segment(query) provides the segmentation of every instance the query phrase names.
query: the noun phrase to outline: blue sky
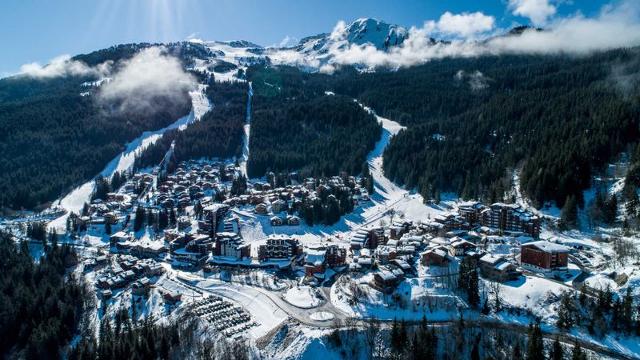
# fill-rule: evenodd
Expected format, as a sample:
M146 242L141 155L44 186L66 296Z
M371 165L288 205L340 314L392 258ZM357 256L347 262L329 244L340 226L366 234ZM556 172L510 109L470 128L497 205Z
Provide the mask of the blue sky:
M294 39L323 32L330 32L338 20L350 21L360 17L373 17L404 26L422 26L426 20L436 20L446 11L456 14L466 12L479 12L495 18L496 28L507 28L517 24L530 24L530 18L514 15L514 8L509 2L528 1L548 3L556 9L555 17L569 16L579 12L587 16L595 15L607 0L408 0L394 1L372 0L362 1L340 0L105 0L4 0L0 2L0 41L4 50L0 59L0 76L17 72L22 64L34 62L44 63L58 55L83 53L121 43L148 41L155 42L182 40L190 36L208 40L246 39L262 45L278 44L287 36Z

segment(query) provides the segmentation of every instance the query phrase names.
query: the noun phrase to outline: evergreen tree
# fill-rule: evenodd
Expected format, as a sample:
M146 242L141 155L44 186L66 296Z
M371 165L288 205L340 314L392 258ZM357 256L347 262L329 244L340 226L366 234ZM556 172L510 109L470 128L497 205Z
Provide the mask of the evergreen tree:
M111 235L112 231L112 227L110 222L109 221L105 221L104 230L106 235Z
M478 342L476 342L478 341L474 342L470 355L470 360L480 360L480 358Z
M133 228L135 233L142 229L143 225L144 227L145 219L146 215L143 207L139 206L137 206L135 211L134 226Z
M89 216L90 205L89 204L85 202L81 211L81 216Z
M621 309L621 324L622 328L627 334L632 332L633 327L633 320L634 316L633 311L633 298L631 292L631 288L627 288L625 296L623 297ZM640 320L637 321L640 322Z
M528 338L527 357L526 355L527 360L541 360L545 358L544 346L543 342L542 335L539 325L536 323L529 326Z
M107 200L107 195L111 190L111 186L109 180L105 178L100 174L94 181L95 187L94 191L92 195L92 200L98 199L103 200Z
M479 284L479 280L476 260L471 257L465 257L461 263L459 272L460 274L458 286L465 291L469 303L472 307L476 307L480 304Z
M578 208L576 199L573 195L569 195L562 209L561 216L561 227L566 228L576 228L578 225Z
M390 340L391 350L394 358L399 359L401 358L403 353L405 349L405 344L407 334L406 333L406 329L403 324L399 324L395 318L392 324L392 328L390 334Z
M146 215L147 223L148 226L153 227L156 223L156 217L154 212L152 208L148 208L147 211Z
M169 212L169 224L171 227L175 227L177 223L175 209L172 207Z
M335 196L330 196L327 202L328 204L325 217L326 224L329 225L335 224L340 218L340 210L339 203Z
M586 354L582 349L579 343L576 343L573 348L572 353L572 360L586 360L587 358Z
M245 176L241 174L237 177L233 179L232 185L230 190L231 194L237 196L245 193L247 189L247 180Z
M561 329L568 330L572 328L574 324L573 314L575 309L575 306L572 298L569 292L562 292L560 304L558 311L558 319L556 325Z
M373 194L374 190L374 181L369 169L369 165L366 161L362 166L362 170L361 174L364 185L364 188L370 193L368 194Z
M563 360L564 358L564 350L560 342L558 337L556 337L554 341L549 355L549 359L552 360Z
M626 215L627 217L632 219L637 217L638 215L638 210L640 207L640 200L635 189L632 189L632 190L628 196L628 199L626 204L625 205L625 209Z
M513 348L512 357L512 359L517 360L521 360L522 358L523 360L522 353L520 342L519 340L516 340L516 342Z
M615 223L617 217L618 207L618 200L616 195L612 194L606 202L605 204L604 219L605 223L606 223L610 225Z
M161 210L158 217L158 227L160 230L164 230L168 226L169 222L169 217L168 213L166 209Z
M197 219L201 219L203 214L203 208L200 201L197 201L194 206L194 213Z

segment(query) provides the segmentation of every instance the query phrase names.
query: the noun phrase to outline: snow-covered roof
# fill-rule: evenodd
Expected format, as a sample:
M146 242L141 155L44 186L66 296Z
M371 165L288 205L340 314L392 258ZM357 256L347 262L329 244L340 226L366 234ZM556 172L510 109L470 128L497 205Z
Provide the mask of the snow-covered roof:
M507 269L507 268L512 265L507 261L506 260L496 265L495 268L501 271L503 271Z
M495 255L491 254L486 254L479 259L480 262L483 262L494 265L498 263L500 261L504 259L502 256Z
M380 269L382 270L377 271L376 274L377 275L385 281L392 281L396 279L396 276L390 271Z
M545 252L569 252L570 249L568 247L558 244L547 241L541 240L539 241L532 242L525 244L521 246L526 247L532 246L536 248Z
M326 251L324 250L311 249L307 249L306 252L305 262L308 264L314 264L314 265L323 263L325 259L325 255Z

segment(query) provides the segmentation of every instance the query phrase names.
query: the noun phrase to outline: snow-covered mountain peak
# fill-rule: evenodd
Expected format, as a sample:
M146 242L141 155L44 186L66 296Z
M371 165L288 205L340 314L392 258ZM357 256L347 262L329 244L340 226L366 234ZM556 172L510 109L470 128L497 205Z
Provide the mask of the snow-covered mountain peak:
M300 42L294 49L305 54L315 54L320 55L324 54L331 48L341 48L353 45L363 45L368 44L373 46L380 50L385 50L390 47L400 45L408 37L408 31L403 27L396 25L392 25L373 18L360 18L348 24L341 22L335 27L331 33L325 33L303 38Z
M345 30L346 39L349 43L358 45L371 44L380 49L385 49L391 46L395 46L400 44L407 38L407 30L403 27L396 25L392 25L373 18L359 18L347 26Z

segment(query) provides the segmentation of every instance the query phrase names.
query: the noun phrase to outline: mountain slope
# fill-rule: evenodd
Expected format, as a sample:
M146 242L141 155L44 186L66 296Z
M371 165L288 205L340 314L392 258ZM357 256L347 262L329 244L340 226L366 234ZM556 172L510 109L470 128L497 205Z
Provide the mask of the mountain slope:
M464 197L500 201L511 186L511 170L523 164L521 186L538 207L549 200L561 206L570 195L582 202L582 191L590 186L592 176L618 154L639 141L640 103L638 89L624 94L613 77L612 66L624 64L625 73L619 76L638 74L639 48L626 50L615 50L582 57L529 55L489 56L465 59L456 58L433 61L423 65L392 71L362 73L346 68L331 75L305 73L287 68L272 68L269 78L252 77L255 89L299 89L297 93L283 95L292 98L328 90L357 99L383 116L408 127L392 139L384 155L384 168L386 176L410 188L417 188L427 199L441 192L453 192ZM361 141L355 133L344 141Z
M72 187L95 176L107 162L123 149L125 143L135 138L145 131L161 128L189 113L191 105L187 91L171 94L158 94L145 98L145 106L126 107L123 99L105 101L95 95L99 89L96 82L99 78L94 74L39 78L22 75L0 80L0 208L32 208L52 200ZM140 47L115 47L104 51L83 56L88 62L103 63L108 60L118 59L115 66L138 51Z
M306 55L315 56L323 55L333 48L343 48L352 44L359 45L370 44L380 50L384 50L402 44L409 34L405 28L395 25L391 25L379 20L370 18L360 18L342 28L339 27L329 34L322 34L302 39L298 45L294 47L295 50Z

